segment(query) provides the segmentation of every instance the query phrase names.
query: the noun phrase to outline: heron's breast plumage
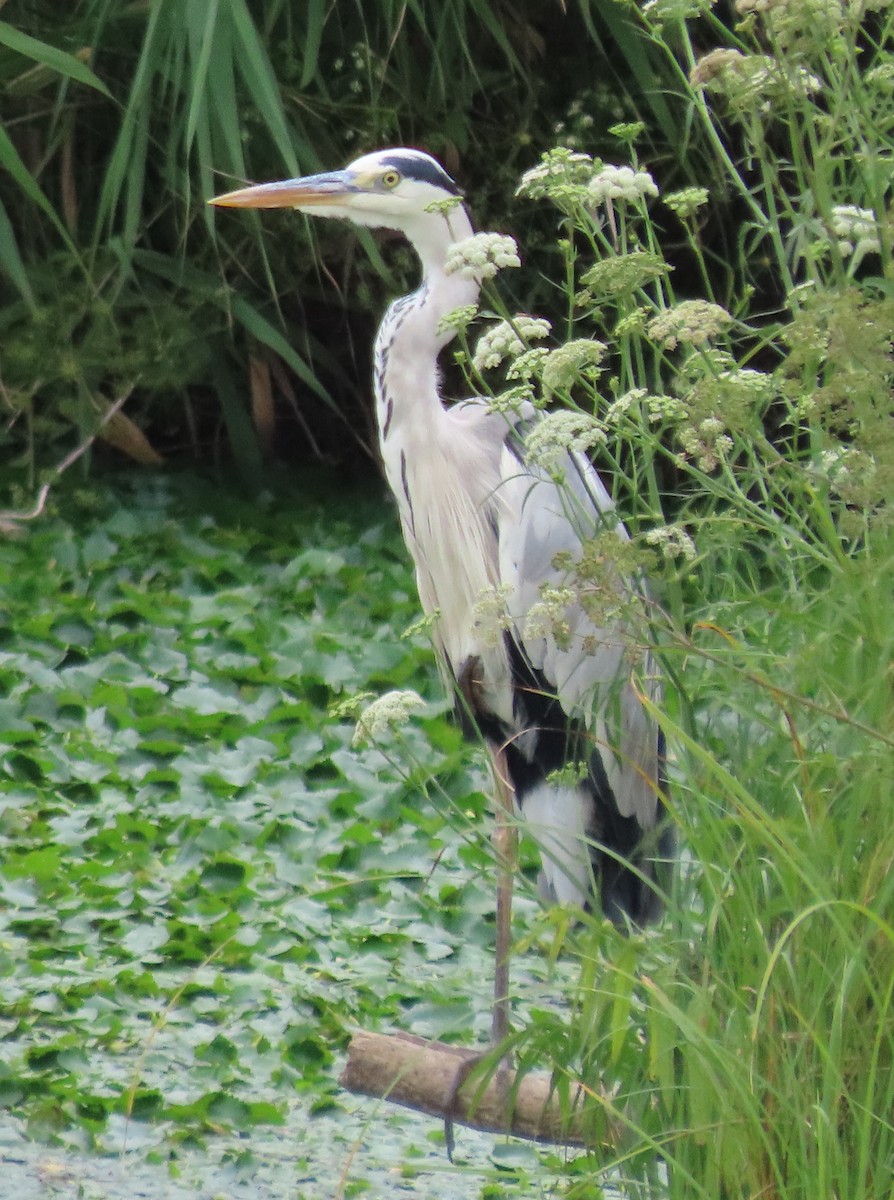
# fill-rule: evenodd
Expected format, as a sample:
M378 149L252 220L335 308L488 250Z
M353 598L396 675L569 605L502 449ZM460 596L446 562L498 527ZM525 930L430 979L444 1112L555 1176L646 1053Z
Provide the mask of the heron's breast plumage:
M446 668L455 679L467 661L474 658L480 667L479 696L487 708L507 724L512 721L513 701L510 663L499 627L488 609L487 598L500 593L497 517L499 502L498 458L485 438L463 438L461 455L450 438L433 431L424 457L414 453L411 441L395 432L382 445L387 479L397 499L405 539L413 557L422 608L433 617L433 638ZM451 420L450 413L442 413L443 420Z

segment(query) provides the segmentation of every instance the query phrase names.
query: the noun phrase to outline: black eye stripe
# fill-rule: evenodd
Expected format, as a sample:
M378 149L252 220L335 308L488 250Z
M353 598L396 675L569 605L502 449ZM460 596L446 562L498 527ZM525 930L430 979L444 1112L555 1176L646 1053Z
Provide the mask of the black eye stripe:
M395 154L382 160L383 167L396 169L403 177L425 182L442 189L453 195L460 195L460 190L456 184L438 163L424 155Z

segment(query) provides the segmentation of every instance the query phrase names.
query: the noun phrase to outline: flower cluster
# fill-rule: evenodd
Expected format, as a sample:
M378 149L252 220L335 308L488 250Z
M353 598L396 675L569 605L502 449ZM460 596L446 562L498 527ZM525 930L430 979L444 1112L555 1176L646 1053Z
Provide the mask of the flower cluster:
M590 155L571 150L566 147L558 147L543 154L538 164L524 173L516 192L517 196L526 196L534 200L546 198L557 200L565 191L568 199L581 200L584 188L597 165Z
M524 352L529 342L542 339L548 336L551 328L549 321L524 314L516 314L511 321L505 320L500 321L484 332L478 340L473 357L473 366L480 372L497 368L507 358L516 358Z
M608 131L610 135L623 142L632 144L638 140L643 134L646 128L645 123L641 121L631 121L618 123L610 127Z
M681 558L688 562L693 561L698 553L692 539L682 526L674 524L656 528L648 532L645 536L646 543L659 549L664 559L674 559Z
M642 333L652 313L651 309L645 306L638 306L620 317L614 326L614 334L616 338L621 338Z
M589 778L590 768L588 763L572 760L561 767L549 772L546 777L546 781L553 787L562 788L577 789L581 783Z
M358 716L352 744L357 746L378 740L393 727L405 724L412 714L425 708L425 702L414 690L393 690L372 701Z
M571 628L567 610L577 602L577 594L573 588L542 585L540 595L540 599L531 605L525 617L525 639L553 637L560 649L567 649L570 644Z
M866 253L878 253L881 248L875 214L872 210L852 205L842 205L833 207L831 221L831 232L837 240L839 253L844 257L853 256L858 262Z
M675 349L679 343L700 347L707 345L712 339L720 336L732 321L730 314L718 304L703 300L688 300L680 303L660 313L651 320L646 329L647 336L667 349Z
M639 203L646 197L658 195L658 188L652 176L641 168L606 164L585 154L562 147L543 155L539 164L524 174L516 193L536 199L547 198L564 211L571 213L582 208L590 208L615 202ZM619 131L632 135L640 128L637 122L628 126L616 126Z
M608 202L623 201L634 203L648 196L658 197L658 189L652 176L646 171L626 166L616 166L605 164L593 175L587 184L586 192L590 203L596 205Z
M664 204L679 216L681 220L691 219L699 209L708 203L709 193L707 188L695 186L691 186L665 195L663 199Z
M752 113L771 115L775 102L790 96L810 96L823 89L823 81L800 65L783 64L769 56L761 54L743 55L740 51L729 48L718 48L699 59L690 72L689 81L694 88L708 90L726 97L731 117L739 117Z
M642 620L643 614L639 599L630 585L641 573L646 561L642 549L624 536L622 531L611 524L612 514L604 514L600 532L582 542L580 556L573 556L560 552L554 559L555 566L568 572L569 581L575 590L578 602L597 629L623 622L633 625ZM581 648L586 653L597 653L604 640L596 636L584 636ZM628 643L628 650L633 648L632 638Z
M458 196L450 196L443 199L435 200L425 206L425 211L433 214L449 217L451 212L463 204L463 197Z
M594 418L585 413L566 411L557 411L544 416L527 435L526 448L528 461L554 478L561 479L565 461L569 452L585 452L606 439L605 432Z
M734 366L720 372L716 380L716 393L722 397L724 406L731 409L738 405L742 405L751 410L762 407L770 403L777 391L777 384L772 375L755 369Z
M575 301L579 304L606 299L612 300L630 293L652 281L664 277L672 268L657 254L642 250L631 251L601 260L588 269L580 279L586 290L578 294Z
M676 24L682 21L701 16L713 6L716 0L646 0L642 7L643 16L649 19L653 23L661 25L668 23Z
M492 278L500 269L521 266L517 245L511 236L482 231L449 246L445 264L445 272L449 274L459 273L463 278L485 279Z
M473 607L473 616L474 630L486 646L493 647L499 644L505 631L511 623L508 613L512 590L507 584L482 589Z
M600 374L602 369L600 365L607 351L606 345L601 341L585 338L572 340L549 352L541 367L541 381L545 391L552 392L561 389L571 389L579 379L594 379Z
M741 17L760 17L769 36L780 49L791 50L814 48L838 37L841 33L847 16L843 0L736 0L735 10Z
M553 137L564 147L571 148L579 145L582 138L590 139L595 120L592 110L595 106L593 102L593 97L585 92L574 97L567 109L564 117L553 125Z
M889 97L894 93L894 62L888 60L880 63L866 71L863 81Z
M476 318L479 310L477 304L457 307L445 314L439 321L436 332L442 334L449 332L460 332L467 328Z
M674 423L687 419L689 413L686 404L678 397L662 394L649 393L643 396L642 403L650 424L657 424L661 422Z
M677 430L677 437L683 449L683 459L694 459L699 469L707 474L713 473L728 456L733 447L732 438L726 433L724 423L716 417L707 417L694 426L684 426Z
M420 634L427 634L427 640L431 641L431 632L438 622L441 614L439 609L434 609L419 615L404 628L400 635L402 640L409 640ZM372 698L372 694L363 693L364 701ZM356 709L354 715L356 716Z
M487 405L489 411L499 413L522 413L526 405L534 405L538 403L532 384L526 382L517 384L489 397Z
M709 52L700 58L691 69L689 77L690 84L695 88L705 88L722 81L728 73L736 72L740 70L745 57L741 52L735 49L726 47L719 47Z
M615 428L622 424L624 419L632 408L636 408L645 397L647 393L645 388L633 388L616 398L608 407L603 419L603 425L607 428Z
M681 397L688 419L695 424L709 417L721 418L726 431L736 433L747 439L758 434L763 414L778 392L779 382L772 374L739 366L731 354L710 348L690 357L681 365L675 384L676 394Z
M550 353L546 347L533 347L518 355L509 366L506 373L507 380L517 380L526 385L539 374Z
M823 450L821 457L821 470L828 483L830 491L834 494L848 498L848 492L872 479L877 469L877 461L868 453L853 446L839 446L833 449Z

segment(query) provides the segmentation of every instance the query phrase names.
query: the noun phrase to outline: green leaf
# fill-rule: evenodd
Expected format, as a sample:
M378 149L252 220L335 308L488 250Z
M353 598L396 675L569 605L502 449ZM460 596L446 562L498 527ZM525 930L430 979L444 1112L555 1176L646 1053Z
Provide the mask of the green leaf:
M244 883L246 876L246 869L244 864L234 861L217 861L204 869L201 878L203 886L210 891L226 894Z
M31 311L35 310L36 304L33 291L29 282L27 270L21 256L15 234L6 209L0 200L0 264L21 294Z
M164 922L157 922L153 924L139 924L128 931L121 939L121 947L129 954L135 958L141 958L157 950L169 941L169 932Z
M242 45L235 57L237 68L241 71L247 88L253 97L257 110L273 137L288 170L296 176L300 173L287 125L280 97L278 84L265 49L257 33L254 23L244 0L230 0L230 17L233 23L234 39Z
M225 1123L238 1128L248 1128L252 1123L252 1108L247 1102L243 1101L228 1093L220 1092L212 1096L207 1105L207 1116L212 1121Z
M79 253L66 228L64 223L26 166L5 129L0 124L0 164L10 175L25 195L48 217L65 245L76 260L80 259Z
M295 372L304 383L313 390L315 394L333 408L337 407L335 402L308 365L294 350L282 334L255 308L241 296L234 294L229 298L234 318L260 342L276 352Z
M99 91L108 98L112 99L111 94L103 81L88 67L78 59L69 54L18 30L4 21L0 21L0 44L4 44L10 49L50 68L61 75Z

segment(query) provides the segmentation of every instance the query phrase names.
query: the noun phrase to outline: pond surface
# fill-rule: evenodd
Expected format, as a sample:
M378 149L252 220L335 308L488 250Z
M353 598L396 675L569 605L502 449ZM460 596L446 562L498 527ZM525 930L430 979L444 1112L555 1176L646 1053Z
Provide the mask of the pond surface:
M487 1041L492 975L492 881L484 763L450 723L418 612L413 584L390 508L352 495L331 503L295 490L248 501L193 479L152 476L57 495L55 511L0 544L0 898L0 1146L3 1196L105 1200L139 1197L327 1198L343 1195L479 1197L550 1195L562 1161L534 1147L459 1129L455 1162L449 1163L437 1121L339 1092L336 1081L351 1028L398 1029L476 1044ZM413 686L427 701L421 715L374 746L353 745L352 698ZM551 967L535 938L515 966L518 1022L533 1005L560 1008L572 966ZM520 938L540 918L533 887L522 885L515 929Z

